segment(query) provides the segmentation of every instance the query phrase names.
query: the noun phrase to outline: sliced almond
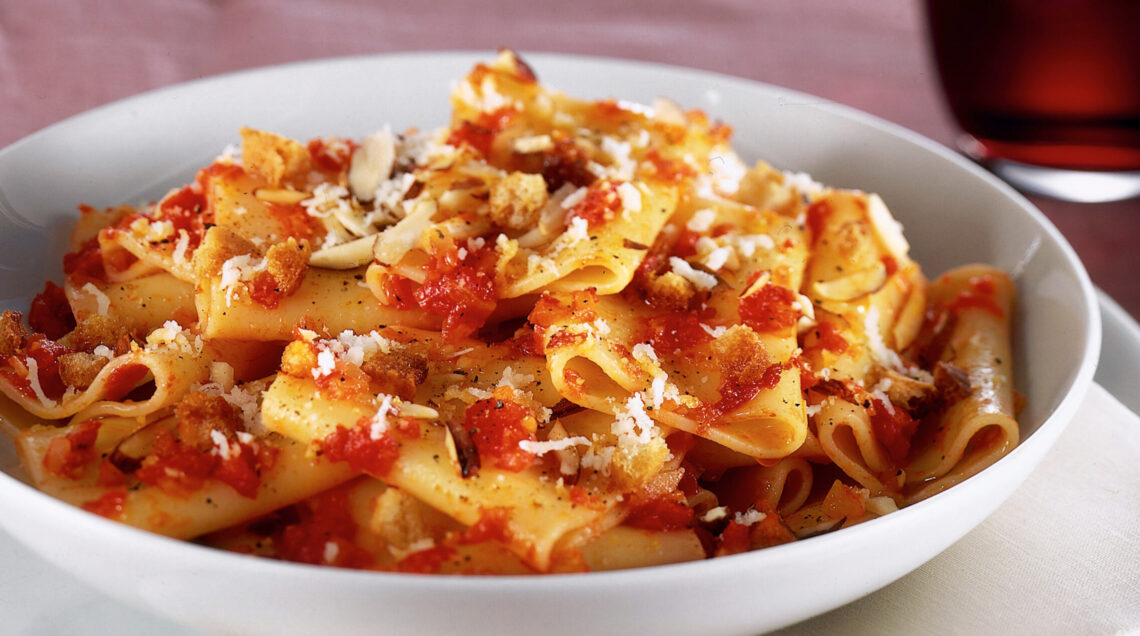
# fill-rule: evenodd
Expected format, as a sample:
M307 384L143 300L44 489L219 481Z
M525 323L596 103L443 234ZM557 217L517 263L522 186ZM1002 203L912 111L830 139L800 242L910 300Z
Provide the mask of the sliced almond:
M348 177L349 186L354 196L361 201L371 201L382 182L388 179L392 172L395 162L396 154L395 139L389 127L385 126L382 130L364 138L361 145L352 156Z

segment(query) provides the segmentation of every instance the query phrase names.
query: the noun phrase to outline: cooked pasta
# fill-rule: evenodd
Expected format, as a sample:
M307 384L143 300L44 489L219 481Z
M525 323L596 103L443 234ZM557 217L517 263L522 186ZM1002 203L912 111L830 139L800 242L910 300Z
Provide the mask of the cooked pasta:
M830 188L760 162L749 168L732 151L730 127L662 99L652 105L575 99L542 85L518 55L506 50L492 63L477 65L452 91L453 120L440 129L299 142L266 131L242 129L240 154L226 153L154 204L97 210L82 205L61 287L49 281L27 311L0 314L0 418L36 488L85 510L163 535L263 557L357 569L444 574L526 574L640 567L734 554L806 538L873 519L948 488L995 462L1018 442L1010 333L1014 291L1009 276L989 266L968 264L928 282L884 201L874 193Z

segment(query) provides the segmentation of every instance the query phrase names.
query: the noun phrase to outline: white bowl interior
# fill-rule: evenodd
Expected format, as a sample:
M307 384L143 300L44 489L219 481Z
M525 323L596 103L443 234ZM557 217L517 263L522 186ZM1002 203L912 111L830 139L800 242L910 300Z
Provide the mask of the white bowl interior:
M648 64L550 55L526 56L542 81L575 95L647 101L665 95L687 107L698 107L734 126L736 148L748 162L762 158L779 168L808 172L823 183L878 192L904 226L915 257L930 277L961 263L984 262L1019 272L1015 338L1016 384L1029 404L1020 417L1024 444L997 465L950 491L883 519L817 539L732 558L640 571L531 579L454 580L354 573L255 561L139 533L70 508L0 474L0 523L46 557L129 602L210 628L271 633L317 627L335 607L348 633L384 615L396 631L451 627L490 632L499 626L543 628L556 634L625 619L662 632L745 632L775 627L839 605L886 584L924 562L978 523L1016 487L1057 437L1090 383L1100 339L1099 316L1089 279L1068 244L1044 217L1011 189L943 147L873 117L799 93L717 75ZM45 278L61 279L60 260L78 203L102 206L151 200L189 179L248 124L304 139L324 135L360 136L391 122L394 129L447 123L449 84L491 53L451 53L352 58L291 65L204 80L128 99L59 123L0 152L0 308L24 309ZM9 442L0 439L0 469L12 477L20 474ZM597 608L598 621L559 607L573 599ZM255 605L303 599L285 614ZM524 615L488 612L498 599L505 607L531 607ZM708 621L714 605L723 620L710 628ZM679 586L704 593L668 594ZM665 600L645 601L658 590Z

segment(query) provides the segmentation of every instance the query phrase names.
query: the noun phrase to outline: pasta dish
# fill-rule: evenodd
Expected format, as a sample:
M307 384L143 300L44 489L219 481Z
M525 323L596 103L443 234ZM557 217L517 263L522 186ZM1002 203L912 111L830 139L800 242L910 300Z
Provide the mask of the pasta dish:
M319 138L304 143L268 131L241 129L241 141L156 202L99 209L81 205L60 285L49 281L26 310L0 313L0 425L13 439L30 483L51 496L123 524L225 550L302 563L410 573L511 574L594 571L647 566L736 554L840 530L932 496L996 462L1018 442L1010 337L1014 292L1010 276L988 265L964 265L927 281L884 200L873 193L829 187L761 162L747 166L732 149L730 126L661 98L651 105L577 99L542 85L518 55L505 50L493 62L477 65L451 90L452 121L436 130L383 130L359 139Z

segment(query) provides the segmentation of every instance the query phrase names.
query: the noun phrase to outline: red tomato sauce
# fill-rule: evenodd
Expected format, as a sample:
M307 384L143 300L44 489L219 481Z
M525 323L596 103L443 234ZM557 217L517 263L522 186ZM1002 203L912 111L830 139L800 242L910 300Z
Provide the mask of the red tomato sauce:
M574 218L582 218L586 220L588 228L593 228L607 223L613 219L621 212L622 202L618 190L619 184L608 180L599 180L589 186L583 199L569 211L566 218L568 223Z
M980 309L1000 318L1004 318L1004 310L995 302L996 287L992 278L987 275L979 277L974 277L969 280L970 288L961 291L949 304L948 308L952 311L958 312L968 309Z
M899 267L896 259L889 255L885 255L880 259L886 270L887 275L890 276L897 272Z
M455 549L449 546L441 545L411 553L397 563L397 570L406 573L429 574L438 573L445 562L455 558L457 553Z
M696 176L696 171L691 167L682 161L668 158L661 155L657 148L651 148L644 159L654 167L654 178L671 183L680 183Z
M731 520L730 520L727 525L717 539L717 545L716 554L720 556L743 553L750 549L749 527Z
M644 328L638 340L649 342L659 356L670 356L691 354L699 347L711 341L713 337L700 325L701 321L699 315L689 312L672 312L651 317L643 321Z
M792 305L796 300L796 296L790 289L769 283L758 290L744 297L739 300L739 313L743 322L758 333L777 333L787 331L795 326L801 314Z
M893 461L901 466L906 459L909 452L912 439L918 426L918 421L914 420L904 409L898 406L893 406L893 414L888 411L888 407L879 399L872 399L873 408L869 412L873 432L876 438L884 447Z
M482 510L479 519L462 533L457 542L462 545L467 545L493 541L505 544L509 544L513 538L509 528L510 508L501 507Z
M769 366L758 377L746 379L735 375L731 372L726 372L723 376L718 391L720 397L718 401L710 405L706 404L697 409L698 418L702 426L711 426L726 414L738 408L751 400L762 390L775 388L778 384L783 372L794 365L790 363L777 363Z
M449 136L446 144L458 147L465 145L475 150L484 157L488 157L496 136L518 115L518 111L510 107L503 107L490 113L481 113L475 121L461 121L458 128L454 129Z
M507 344L513 358L517 359L527 357L544 357L543 338L541 334L531 325L526 325L520 329L507 340Z
M74 479L79 479L96 457L95 443L101 423L94 420L88 420L77 425L76 429L63 436L52 439L42 461L46 471L54 475Z
M64 271L69 280L80 287L87 282L105 282L107 278L100 246L97 237L92 237L83 244L79 250L65 254L63 260Z
M32 300L28 315L28 322L33 331L41 333L53 340L58 339L76 327L76 321L65 293L63 289L51 281L47 281L43 290Z
M684 529L692 525L695 511L684 503L668 499L658 498L644 503L633 508L625 520L624 525L648 530L663 531Z
M265 208L270 214L281 226L286 238L291 237L296 239L313 241L316 237L323 236L325 232L320 220L308 215L304 207L299 204L288 205L265 202Z
M246 284L250 298L267 309L275 309L280 303L285 294L278 286L276 280L270 272L266 271L261 271L254 275L253 279Z
M330 144L324 139L318 138L309 141L306 146L313 164L321 171L328 173L347 173L350 165L352 156L358 144L350 140L341 140L340 144Z
M462 260L456 258L454 249L434 254L432 260L425 267L427 277L424 282L413 294L418 305L425 310L444 317L442 331L445 341L455 342L471 335L483 325L496 307L498 295L495 273L496 252L491 248L485 248L469 251Z
M117 518L122 516L127 494L126 488L121 488L104 493L99 497L82 505L82 509L99 515L108 518Z
M37 376L42 391L48 398L57 400L62 396L66 389L59 375L59 366L58 357L74 351L47 338L42 334L33 334L27 342L26 355L36 361L38 371ZM21 384L28 384L28 391L32 390L27 380L21 378Z
M519 447L519 442L525 440L535 440L534 436L523 424L524 419L531 415L530 410L523 406L512 401L489 398L477 401L467 408L464 417L464 427L469 433L482 461L489 462L497 468L512 472L519 472L530 466L535 458L534 454Z
M385 304L401 310L408 310L417 307L415 296L417 285L414 281L396 274L390 274L383 279L382 291L385 296Z
M815 336L814 342L805 345L804 349L805 353L814 351L825 350L829 351L838 355L844 353L848 348L849 344L840 334L838 329L834 323L826 322L820 322L810 333Z
M228 485L241 495L248 498L256 498L261 481L260 474L270 470L275 462L277 449L257 442L249 444L230 441L230 456L225 458L213 451L200 452L193 448L182 445L169 431L162 430L157 434L152 452L144 459L136 474L139 480L174 496L186 498L201 489L208 479L215 479Z
M806 214L806 220L810 235L810 244L813 249L824 232L831 209L826 200L813 202L808 208Z
M387 432L375 439L371 438L371 427L367 425L359 425L350 429L340 426L323 440L319 444L323 456L333 462L345 461L352 471L365 472L379 478L387 477L399 455L400 444Z
M335 488L310 498L293 507L300 519L279 530L274 536L274 544L278 557L287 561L315 564L325 564L349 568L367 568L373 563L373 557L355 543L358 527L352 515L346 490L342 488ZM325 558L331 553L335 556L330 560ZM329 543L335 545L335 549L330 551Z
M115 369L108 378L104 388L104 399L114 401L120 400L130 392L150 371L147 366L139 364L123 365Z
M594 321L599 317L594 310L597 304L597 298L594 288L572 292L569 306L551 296L544 295L537 301L528 318L531 323L542 328L548 328L557 323L589 323Z
M697 253L696 244L701 237L701 234L686 227L681 232L673 246L670 255L685 259Z
M206 229L207 224L212 221L211 215L207 215L207 202L200 185L196 183L183 187L181 190L163 199L154 217L170 221L174 228L176 238L181 230L186 230L191 248L197 247L200 243Z

